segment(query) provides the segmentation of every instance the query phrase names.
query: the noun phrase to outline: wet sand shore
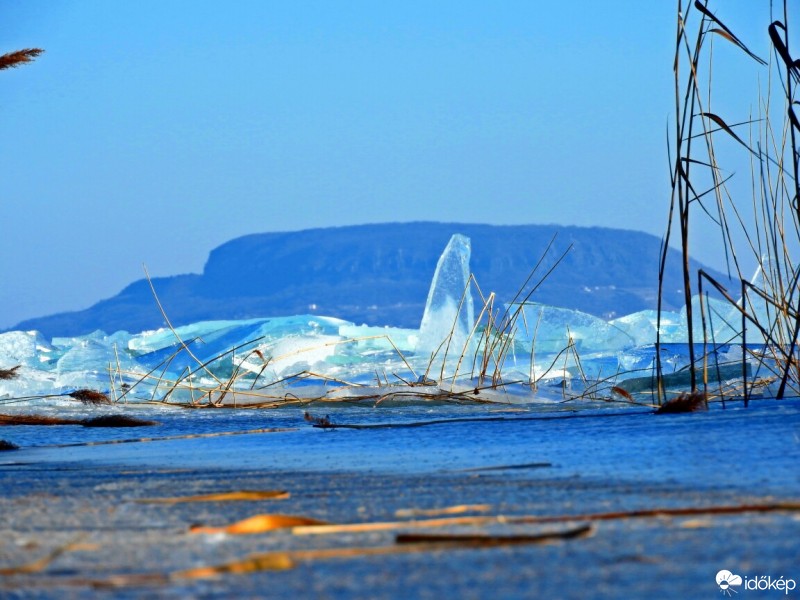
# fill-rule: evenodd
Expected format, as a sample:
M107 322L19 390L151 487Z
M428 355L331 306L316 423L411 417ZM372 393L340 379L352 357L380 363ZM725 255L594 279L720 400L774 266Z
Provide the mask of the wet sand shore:
M650 516L595 520L586 516L656 508L767 505L781 499L732 493L565 478L508 476L501 472L399 476L349 472L274 472L203 469L180 470L46 463L5 466L0 472L0 569L0 596L9 598L144 597L473 598L532 598L707 597L720 593L713 576L721 569L796 578L800 513L789 510L679 516ZM476 505L458 516L578 516L556 523L455 525L428 529L410 525L382 531L297 536L290 528L247 535L190 532L191 525L223 526L261 513L297 515L335 523L418 521L435 517L437 508ZM592 526L591 534L541 543L474 548L430 544L428 549L370 554L304 556L297 551L351 548L397 548L397 533L439 533L514 536L564 532L582 526ZM250 572L213 574L209 577L181 576L186 570L237 563L250 556L286 552L301 559L267 564ZM237 490L277 490L289 492L286 498L249 501L140 502ZM431 511L413 517L410 509ZM41 559L63 550L49 561Z

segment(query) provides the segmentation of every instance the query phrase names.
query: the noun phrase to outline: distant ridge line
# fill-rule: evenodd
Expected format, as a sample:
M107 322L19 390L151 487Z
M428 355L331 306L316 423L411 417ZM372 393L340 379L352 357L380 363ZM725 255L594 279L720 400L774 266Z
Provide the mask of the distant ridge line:
M484 292L495 291L500 300L510 300L556 235L552 251L541 269L572 244L567 257L536 292L531 300L579 310L603 317L618 316L656 307L658 261L661 239L648 233L612 228L547 225L497 225L418 221L402 223L382 223L248 234L225 242L210 252L202 274L185 274L153 279L153 284L167 313L175 326L203 320L318 314L342 318L360 324L418 327L435 265L452 234L459 233L471 238L472 252L471 269ZM133 282L114 296L100 301L87 309L24 320L11 330L39 330L46 336L75 336L99 329L109 333L119 330L135 332L164 326L146 280ZM675 250L665 274L665 309L678 309L682 304L680 263Z

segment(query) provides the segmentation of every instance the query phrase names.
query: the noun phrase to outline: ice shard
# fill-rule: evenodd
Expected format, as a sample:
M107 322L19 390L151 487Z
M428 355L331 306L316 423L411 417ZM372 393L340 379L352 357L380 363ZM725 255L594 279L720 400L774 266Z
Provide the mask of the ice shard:
M459 234L453 234L438 261L429 291L425 308L421 322L417 350L424 352L433 352L446 340L450 339L450 347L455 349L458 356L468 339L474 323L474 309L470 286L470 266L471 244L469 237Z
M633 339L636 346L645 346L654 344L656 341L657 324L658 322L657 311L653 310L645 310L613 319L609 323L628 334ZM666 311L663 311L661 316L666 318Z
M604 320L584 312L531 302L522 306L522 318L518 320L516 339L529 347L533 344L537 352L558 353L571 345L580 352L618 352L635 346L635 339L624 330ZM520 305L512 305L515 311Z
M452 236L436 264L419 330L359 325L337 318L309 314L196 322L171 329L107 335L102 330L78 337L54 338L48 342L37 331L0 333L0 368L7 372L0 380L0 401L38 397L43 403L82 386L105 391L128 400L184 402L280 403L288 399L379 398L378 405L398 391L405 401L431 397L443 389L473 397L480 385L480 401L522 402L539 393L546 399L568 388L594 392L617 381L632 381L628 391L651 386L657 327L660 335L659 355L662 371L683 384L688 358L687 313L647 310L608 321L580 311L532 302L493 305L491 320L481 311L482 322L476 327L470 277L471 239L458 234ZM765 324L781 317L758 293L752 290L740 305L705 297L702 302L707 341L714 342L714 377L720 380L741 376L741 363L725 364L741 358L741 307ZM772 289L773 268L766 260L750 285L768 295ZM704 320L700 318L700 297L692 299L694 342L702 342ZM747 343L764 341L755 326L748 328Z
M35 331L14 331L0 334L0 368L9 368L16 365L22 365L37 368L41 368L45 365L52 363L55 352L53 347L45 340L41 334Z

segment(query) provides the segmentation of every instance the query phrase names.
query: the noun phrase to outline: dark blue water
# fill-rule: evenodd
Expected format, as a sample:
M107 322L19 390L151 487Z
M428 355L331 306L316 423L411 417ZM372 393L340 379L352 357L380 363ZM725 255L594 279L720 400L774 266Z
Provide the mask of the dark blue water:
M202 410L138 408L125 412L160 422L156 427L120 429L94 429L77 426L38 427L3 427L0 437L21 446L21 450L0 455L0 463L52 461L142 465L157 467L214 467L284 471L321 471L354 470L384 473L436 473L495 467L485 472L532 476L593 478L645 485L682 485L697 489L707 488L782 494L800 494L800 401L754 401L749 407L713 405L708 412L659 416L642 409L600 409L571 412L502 412L481 406L414 407L383 409L340 407L319 410L337 424L370 425L383 424L395 427L321 430L304 421L302 409L256 410ZM162 438L192 434L243 432L258 428L289 428L290 431L167 440ZM145 437L157 440L103 445L64 445ZM414 428L399 425L439 420L444 421ZM542 465L525 468L499 468L533 464Z

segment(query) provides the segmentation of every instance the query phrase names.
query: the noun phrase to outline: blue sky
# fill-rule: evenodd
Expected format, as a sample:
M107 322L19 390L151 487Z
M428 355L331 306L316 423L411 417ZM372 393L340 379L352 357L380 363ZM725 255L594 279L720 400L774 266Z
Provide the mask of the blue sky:
M142 263L156 276L201 271L209 250L230 238L249 233L374 222L424 220L496 223L553 223L638 229L661 236L665 228L669 195L666 130L674 105L672 70L676 2L669 0L600 2L476 1L211 1L1 0L0 53L37 45L47 52L33 64L0 73L3 176L0 180L0 280L0 328L30 317L89 306L143 275ZM758 51L766 47L766 19L750 0L721 2L725 22ZM694 255L719 267L718 259L700 243ZM743 73L734 61L731 72Z

